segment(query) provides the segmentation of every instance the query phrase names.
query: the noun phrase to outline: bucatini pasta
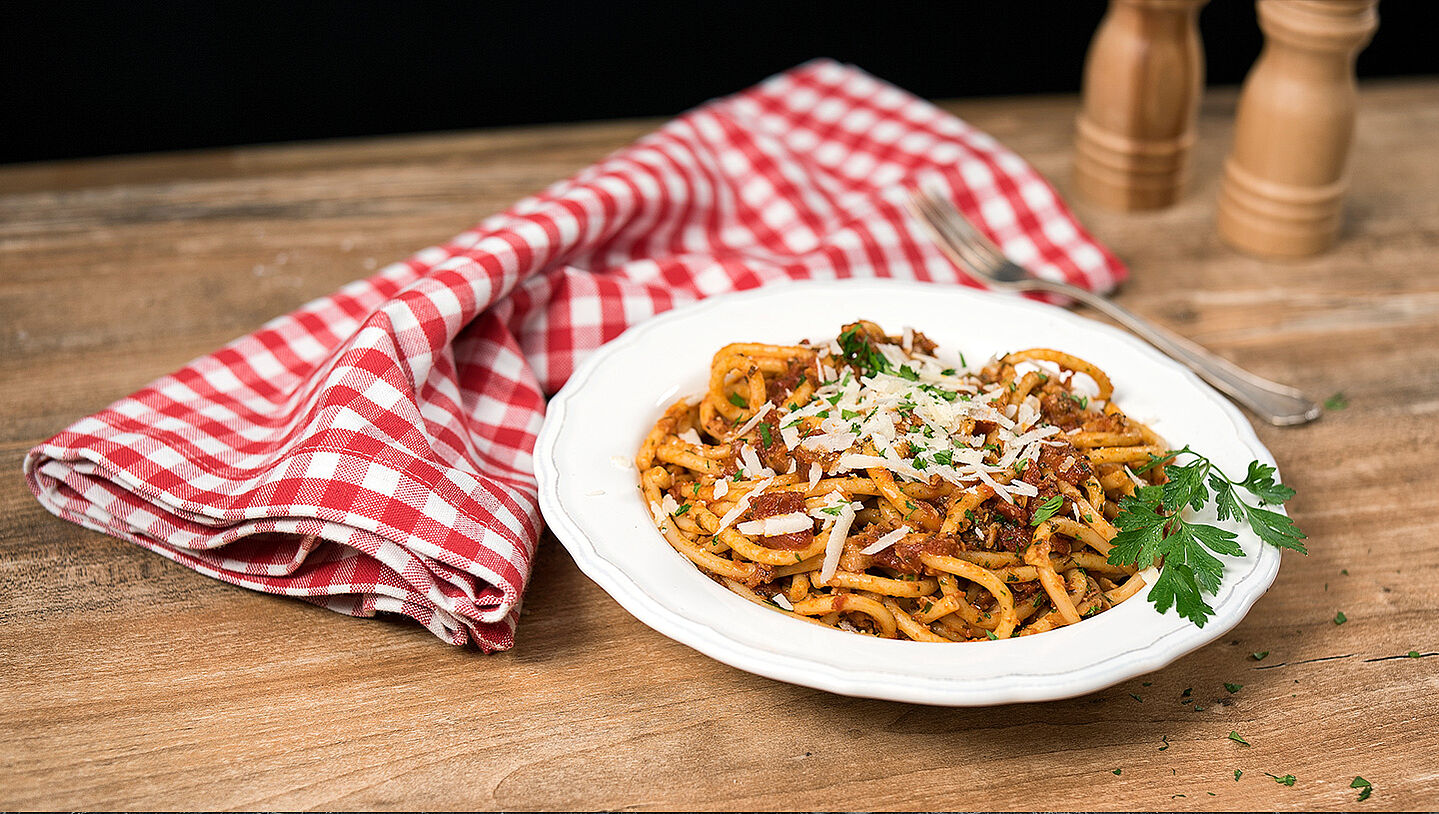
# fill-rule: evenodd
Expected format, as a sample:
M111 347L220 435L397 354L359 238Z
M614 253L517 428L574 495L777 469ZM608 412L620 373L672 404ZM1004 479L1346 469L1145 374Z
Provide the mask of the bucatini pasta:
M977 369L936 358L936 346L918 331L889 336L872 322L847 324L835 340L785 346L743 342L722 347L713 358L707 392L675 402L650 430L636 457L641 487L659 530L675 550L736 594L802 620L881 637L936 642L989 640L1039 633L1100 613L1137 593L1145 583L1132 569L1107 562L1117 500L1140 486L1163 481L1162 467L1136 473L1166 442L1111 403L1112 383L1099 367L1063 351L1035 348L993 358Z

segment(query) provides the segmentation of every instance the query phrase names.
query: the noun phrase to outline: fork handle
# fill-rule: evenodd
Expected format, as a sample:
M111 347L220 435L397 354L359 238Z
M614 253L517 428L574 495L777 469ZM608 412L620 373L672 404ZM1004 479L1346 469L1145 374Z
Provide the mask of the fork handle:
M1017 288L1051 292L1074 298L1108 315L1171 357L1183 363L1203 379L1272 424L1278 426L1293 426L1317 419L1321 413L1319 405L1294 388L1267 380L1252 373L1184 338L1148 321L1117 304L1087 290L1063 283L1033 278L1021 281Z

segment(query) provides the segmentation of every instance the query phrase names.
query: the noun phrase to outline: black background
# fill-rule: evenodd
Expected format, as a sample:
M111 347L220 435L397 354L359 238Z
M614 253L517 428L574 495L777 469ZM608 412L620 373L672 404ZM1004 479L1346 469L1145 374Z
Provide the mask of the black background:
M424 0L293 0L80 3L61 0L0 0L0 163L250 143L646 115L671 115L818 55L851 62L922 96L934 98L1078 90L1083 55L1105 6L1101 0L897 0L893 2L563 2L428 2ZM1358 61L1361 77L1439 73L1437 0L1384 0L1379 33ZM1257 54L1262 41L1250 0L1211 0L1200 15L1210 85L1238 83Z

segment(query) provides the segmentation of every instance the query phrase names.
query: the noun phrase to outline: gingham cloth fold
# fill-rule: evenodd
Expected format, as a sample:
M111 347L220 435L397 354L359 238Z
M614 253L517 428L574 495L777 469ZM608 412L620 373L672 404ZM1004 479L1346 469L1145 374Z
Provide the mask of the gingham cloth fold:
M948 283L967 282L901 208L906 185L938 185L1013 258L1048 276L1105 291L1125 276L1123 266L1079 226L1048 184L1022 160L986 135L934 107L851 66L817 60L694 110L574 176L453 238L290 313L66 429L28 453L23 469L38 500L59 517L129 540L212 577L260 591L296 596L357 617L383 611L408 615L448 642L509 649L542 526L530 456L546 402L586 354L627 327L681 303L787 278L894 277Z

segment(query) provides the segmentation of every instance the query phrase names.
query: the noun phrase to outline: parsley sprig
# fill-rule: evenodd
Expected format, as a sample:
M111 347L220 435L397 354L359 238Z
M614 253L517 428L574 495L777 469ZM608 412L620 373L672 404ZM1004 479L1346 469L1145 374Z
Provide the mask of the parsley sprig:
M1153 457L1136 470L1141 473L1163 464L1168 480L1164 484L1139 487L1132 496L1122 498L1114 524L1119 530L1108 558L1110 563L1148 568L1157 560L1163 560L1160 573L1149 599L1162 614L1172 608L1201 628L1214 613L1203 597L1218 590L1224 567L1214 554L1244 556L1233 531L1184 519L1182 512L1186 506L1197 511L1213 500L1218 520L1244 520L1260 539L1274 546L1308 553L1302 541L1306 536L1286 515L1253 505L1240 498L1241 489L1257 498L1261 506L1281 504L1293 496L1295 491L1274 480L1275 468L1253 460L1243 480L1235 481L1222 472L1210 459L1186 447ZM1193 459L1179 466L1177 458L1186 455Z

